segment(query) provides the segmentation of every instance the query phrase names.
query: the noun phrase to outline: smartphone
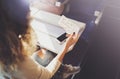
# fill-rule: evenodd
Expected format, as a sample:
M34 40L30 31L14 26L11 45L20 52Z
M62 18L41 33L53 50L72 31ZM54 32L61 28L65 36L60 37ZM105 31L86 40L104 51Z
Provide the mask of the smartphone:
M66 34L68 33L64 33L58 37L57 38L57 39L59 42L60 43L64 42L67 38Z

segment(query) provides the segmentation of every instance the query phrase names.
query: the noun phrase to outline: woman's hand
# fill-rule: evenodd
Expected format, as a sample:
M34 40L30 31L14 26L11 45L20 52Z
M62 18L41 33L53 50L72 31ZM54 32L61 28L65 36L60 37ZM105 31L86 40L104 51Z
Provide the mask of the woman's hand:
M74 33L66 36L68 36L68 37L66 45L66 48L69 49L69 47L77 42L79 38L79 35L78 35Z
M66 41L66 43L65 47L62 52L61 52L58 54L57 54L56 58L60 61L62 62L65 55L68 51L69 47L71 47L71 45L75 44L79 38L79 35L74 33L66 36L68 36L68 37Z

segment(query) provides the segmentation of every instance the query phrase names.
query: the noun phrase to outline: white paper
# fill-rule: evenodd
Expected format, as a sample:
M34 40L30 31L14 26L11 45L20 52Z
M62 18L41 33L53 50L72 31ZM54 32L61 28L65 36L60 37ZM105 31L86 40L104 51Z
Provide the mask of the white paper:
M64 16L64 15L62 16L61 17L61 18L59 22L58 23L68 34L72 34L74 31L77 35L78 34L80 29L79 25L78 25L71 20Z

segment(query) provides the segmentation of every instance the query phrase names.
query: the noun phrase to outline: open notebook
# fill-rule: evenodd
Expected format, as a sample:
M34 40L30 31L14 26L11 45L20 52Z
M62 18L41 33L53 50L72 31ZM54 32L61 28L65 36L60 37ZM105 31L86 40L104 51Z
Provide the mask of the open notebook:
M68 29L63 27L68 24L61 25L63 24L59 23L62 21L60 20L64 17L61 16L46 12L42 11L40 11L38 12L34 15L33 14L34 19L31 23L32 26L36 33L38 40L39 43L41 47L45 48L55 53L60 53L63 49L66 43L65 41L63 44L60 44L58 43L56 38L68 30L65 29ZM79 22L68 18L70 23L71 21L73 24L71 28L72 28L74 24L75 28L77 25L77 29L76 30L80 29L79 30L79 36L81 35L84 30L85 26L85 23ZM67 21L66 23L68 23Z

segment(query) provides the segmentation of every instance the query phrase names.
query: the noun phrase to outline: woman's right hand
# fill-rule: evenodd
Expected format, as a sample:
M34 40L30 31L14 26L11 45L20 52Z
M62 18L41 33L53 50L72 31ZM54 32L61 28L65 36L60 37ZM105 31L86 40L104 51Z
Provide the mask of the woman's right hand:
M68 36L68 37L66 45L66 48L69 49L69 47L77 42L79 38L79 35L74 33L66 36Z

